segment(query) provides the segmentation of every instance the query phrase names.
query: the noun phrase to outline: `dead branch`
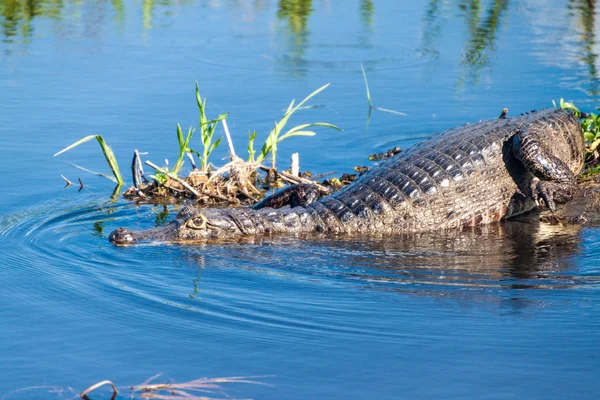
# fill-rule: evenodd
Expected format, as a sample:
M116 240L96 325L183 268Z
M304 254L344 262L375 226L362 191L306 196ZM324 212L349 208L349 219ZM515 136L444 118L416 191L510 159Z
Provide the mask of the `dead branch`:
M267 167L263 165L260 165L259 168L264 171L270 173L274 173L280 176L284 180L290 183L294 184L303 183L315 185L322 193L330 193L331 191L330 189L322 185L317 182L304 178L300 177L296 177L288 173Z
M90 399L87 396L89 393L105 385L110 385L112 388L113 394L110 400L114 400L118 394L118 391L115 385L109 380L104 380L93 385L88 388L81 393L80 396L82 399L86 400Z
M68 187L73 184L72 182L63 175L61 173L61 176L66 182L65 188Z

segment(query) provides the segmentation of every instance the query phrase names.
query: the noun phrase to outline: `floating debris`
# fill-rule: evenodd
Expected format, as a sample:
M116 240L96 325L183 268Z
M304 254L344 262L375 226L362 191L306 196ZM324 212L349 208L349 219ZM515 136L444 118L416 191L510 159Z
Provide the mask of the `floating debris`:
M369 156L369 160L374 161L379 161L391 158L393 156L402 152L402 149L397 146L383 153L376 153Z

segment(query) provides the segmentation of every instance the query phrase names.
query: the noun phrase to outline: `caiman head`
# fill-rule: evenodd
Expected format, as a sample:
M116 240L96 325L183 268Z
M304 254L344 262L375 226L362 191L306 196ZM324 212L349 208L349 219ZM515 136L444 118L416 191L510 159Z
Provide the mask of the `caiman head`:
M179 243L208 241L218 239L223 239L239 235L240 230L234 220L228 214L227 209L210 209L200 210L192 206L186 206L177 216L174 220L164 226L140 231L135 231L124 228L118 228L109 235L109 241L116 245L122 246L131 245L141 242L152 241L159 241Z

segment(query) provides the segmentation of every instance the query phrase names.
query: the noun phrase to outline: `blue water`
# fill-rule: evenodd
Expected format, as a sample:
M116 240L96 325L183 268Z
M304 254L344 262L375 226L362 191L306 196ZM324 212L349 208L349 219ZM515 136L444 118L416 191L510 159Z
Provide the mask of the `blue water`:
M107 167L95 141L55 158L51 155L85 135L101 133L111 145L128 180L131 155L136 148L157 164L177 159L176 122L186 127L197 122L194 81L207 99L210 118L226 111L237 152L244 155L248 133L257 130L257 148L290 102L331 81L331 86L310 103L319 107L300 111L292 123L326 121L344 128L344 132L320 130L314 138L296 138L280 143L278 158L284 164L294 150L300 153L301 167L316 173L350 172L356 164L370 165L366 155L395 146L407 147L435 133L468 121L496 118L505 106L511 115L548 106L563 97L590 111L598 104L598 13L591 1L490 2L362 0L200 1L3 0L0 5L0 155L3 169L0 202L0 280L0 398L70 398L93 383L108 379L125 388L163 371L162 381L184 382L201 377L268 376L255 379L269 385L229 384L210 396L267 399L344 398L593 399L600 389L600 267L596 256L600 233L597 228L564 228L514 222L458 234L438 233L380 240L264 238L237 244L196 246L159 245L119 248L109 245L106 235L117 226L142 228L154 226L164 218L164 207L138 206L123 199L111 199L112 182L73 168L68 162L106 173ZM365 67L374 106L409 114L404 116L375 109L370 118L360 64ZM82 177L86 189L64 188L61 173L72 180ZM228 152L224 145L211 158L217 165ZM110 398L109 391L100 389L92 398ZM168 218L178 209L170 205Z

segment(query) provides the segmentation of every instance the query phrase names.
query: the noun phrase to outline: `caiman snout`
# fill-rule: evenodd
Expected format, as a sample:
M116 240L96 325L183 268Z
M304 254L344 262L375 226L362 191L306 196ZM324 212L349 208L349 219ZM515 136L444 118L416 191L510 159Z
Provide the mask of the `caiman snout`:
M116 245L123 245L134 244L136 241L134 232L128 229L124 228L118 228L112 232L109 237L109 241Z

